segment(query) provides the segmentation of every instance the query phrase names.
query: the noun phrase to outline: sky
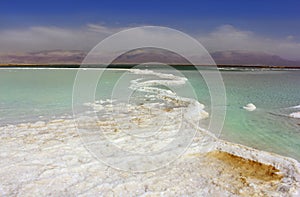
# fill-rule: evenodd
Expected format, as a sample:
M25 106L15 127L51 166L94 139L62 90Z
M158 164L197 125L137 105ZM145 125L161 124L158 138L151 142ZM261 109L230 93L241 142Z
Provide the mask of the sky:
M261 51L277 55L290 59L300 59L300 1L292 0L279 1L273 0L257 1L238 0L226 1L201 0L195 1L187 0L181 1L153 0L149 1L135 0L128 1L116 0L107 1L85 0L53 0L49 1L35 0L1 0L0 5L0 53L9 53L32 51L61 49L70 50L74 49L88 51L99 42L112 34L124 29L146 25L153 25L170 27L184 32L195 38L210 51L231 50L242 50Z

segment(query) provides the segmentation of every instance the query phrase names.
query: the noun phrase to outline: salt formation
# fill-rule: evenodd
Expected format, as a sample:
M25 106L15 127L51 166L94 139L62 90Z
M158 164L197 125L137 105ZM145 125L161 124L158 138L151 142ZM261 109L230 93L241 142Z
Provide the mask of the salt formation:
M155 171L138 174L114 169L104 164L91 155L89 151L84 147L78 134L73 120L59 119L48 122L30 123L0 127L0 146L1 150L0 157L0 195L5 196L46 196L50 195L57 196L67 196L74 195L93 196L97 195L104 196L129 196L149 195L154 196L180 196L184 195L197 196L299 196L300 182L300 166L297 161L289 158L220 140L199 130L190 147L180 158L166 167ZM85 117L80 120L82 125L92 128L99 124L111 130L110 135L123 133L122 131L114 132L115 126L111 121L95 121ZM209 153L203 152L202 146L206 141L213 142L214 146ZM262 163L269 166L266 171L261 170L263 167ZM156 149L155 144L149 144L149 148ZM227 159L235 156L241 159ZM117 140L129 140L124 137ZM122 156L125 161L126 156Z
M300 112L294 112L288 115L291 117L294 118L300 118Z
M254 104L250 103L245 106L242 107L248 111L253 111L257 108L256 107Z

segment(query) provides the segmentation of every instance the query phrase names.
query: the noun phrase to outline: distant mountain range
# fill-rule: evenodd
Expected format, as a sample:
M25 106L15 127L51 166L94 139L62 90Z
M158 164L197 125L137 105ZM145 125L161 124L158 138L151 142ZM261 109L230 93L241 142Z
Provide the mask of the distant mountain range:
M73 50L53 50L49 51L45 51L25 53L11 54L0 54L0 64L12 64L10 65L19 64L80 64L86 55L87 53L83 51ZM244 51L238 50L240 51L222 51L212 52L211 55L215 61L219 65L233 65L256 66L277 66L300 67L300 61L293 61L282 58L280 56L268 54L262 52ZM137 49L126 53L120 56L112 62L115 64L132 64L148 62L159 62L169 64L190 64L187 60L181 56L175 53L168 51L160 49L146 48L148 49Z
M80 64L86 55L86 53L82 51L73 50L69 51L65 50L53 50L49 51L45 51L35 52L24 53L4 54L0 54L0 64Z
M300 66L300 61L296 61L288 60L276 55L272 55L267 53L262 52L244 51L238 50L240 51L220 51L212 53L211 54L215 62L219 65L242 65L263 66Z

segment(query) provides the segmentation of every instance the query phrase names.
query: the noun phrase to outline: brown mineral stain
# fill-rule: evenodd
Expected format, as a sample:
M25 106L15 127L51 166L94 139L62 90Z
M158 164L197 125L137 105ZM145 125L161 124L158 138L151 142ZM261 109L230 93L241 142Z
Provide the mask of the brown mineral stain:
M171 108L165 108L164 110L165 112L169 112L173 109Z
M280 181L283 177L283 175L277 173L280 171L273 166L269 165L268 165L255 161L243 158L226 152L220 151L213 151L211 152L210 152L206 155L207 157L216 159L223 162L229 166L227 167L231 167L231 170L237 172L240 176L240 181L245 183L247 178L256 179L264 181Z

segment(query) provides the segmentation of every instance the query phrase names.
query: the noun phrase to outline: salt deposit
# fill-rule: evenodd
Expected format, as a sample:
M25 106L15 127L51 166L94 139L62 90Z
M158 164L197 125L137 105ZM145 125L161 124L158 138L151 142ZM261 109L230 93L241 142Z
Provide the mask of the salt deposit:
M250 103L246 105L247 106L242 107L248 111L253 111L257 108L256 107L254 104Z
M186 195L199 196L208 195L237 196L241 195L248 196L258 195L277 196L299 195L299 183L300 167L297 161L274 154L227 142L209 136L204 132L198 131L189 149L177 160L164 168L152 172L136 173L120 171L105 165L90 154L82 143L78 134L73 120L53 120L44 124L38 123L31 123L13 126L0 127L1 136L0 141L1 153L0 185L2 196L15 196L66 195L118 195ZM243 174L243 166L250 160L269 165L279 170L277 178L267 174L263 177L269 177L268 181L254 174L260 170L254 165L247 168L253 175ZM220 157L213 151L219 151L238 156L247 160L243 163L236 159L229 161L224 156ZM206 141L212 141L214 145L209 154L201 148ZM82 118L81 122L91 128L96 126L87 118ZM110 125L110 122L99 122L96 124ZM232 170L232 166L241 166L241 168L236 167Z

